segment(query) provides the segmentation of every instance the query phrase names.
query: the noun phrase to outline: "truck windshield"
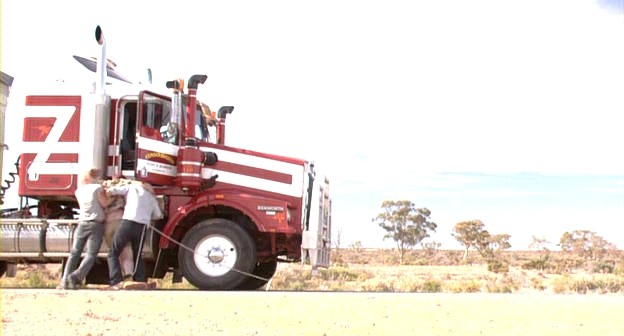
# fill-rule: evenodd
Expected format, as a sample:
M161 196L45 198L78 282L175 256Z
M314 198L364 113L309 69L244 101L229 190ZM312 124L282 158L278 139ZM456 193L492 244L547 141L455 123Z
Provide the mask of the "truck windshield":
M199 139L206 142L213 142L210 137L210 132L209 134L208 126L203 113L201 106L197 105L195 112L195 132L194 136Z
M153 95L146 92L142 96L141 123L141 134L150 138L175 144L179 141L179 134L182 130L180 128L181 116L173 110L173 105L171 100ZM194 137L205 142L212 142L207 122L203 114L201 106L198 104L195 109L195 116ZM188 101L187 96L182 96L182 106L186 105Z

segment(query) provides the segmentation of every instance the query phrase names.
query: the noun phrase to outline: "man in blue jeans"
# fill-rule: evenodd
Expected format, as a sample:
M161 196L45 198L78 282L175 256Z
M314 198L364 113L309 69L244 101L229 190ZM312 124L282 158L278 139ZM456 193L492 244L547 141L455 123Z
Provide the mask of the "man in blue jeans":
M157 201L151 185L139 182L135 182L130 184L119 186L108 187L107 194L112 195L125 195L126 202L122 219L113 237L112 245L108 255L108 260L110 283L109 290L116 290L123 289L123 279L119 259L122 250L129 243L131 244L133 255L136 259L135 265L136 265L133 279L138 282L147 283L147 278L145 272L144 263L141 258L141 251L139 251L141 241L145 236L147 228L152 220L162 219L163 215Z
M79 223L74 234L74 241L72 249L63 273L63 276L58 288L63 289L75 289L80 286L95 263L103 238L105 226L104 222L105 218L104 209L108 204L100 180L100 173L97 168L90 169L82 176L75 193L81 212L79 216ZM76 267L84 249L86 244L86 256L82 261L76 270Z

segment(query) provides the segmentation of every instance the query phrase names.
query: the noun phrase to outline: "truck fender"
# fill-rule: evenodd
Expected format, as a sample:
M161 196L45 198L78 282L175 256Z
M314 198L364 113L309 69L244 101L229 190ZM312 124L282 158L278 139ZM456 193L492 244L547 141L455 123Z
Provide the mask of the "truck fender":
M166 249L170 247L173 242L167 238L172 236L173 233L178 224L189 214L200 208L204 207L208 204L211 206L224 206L233 208L240 211L251 219L259 231L266 231L264 226L257 212L247 206L236 197L230 197L227 199L217 199L212 195L208 196L208 202L205 201L206 197L205 195L195 197L187 204L178 208L174 215L169 218L162 231L163 235L161 236L159 245L160 249ZM202 202L198 201L198 197L202 199Z

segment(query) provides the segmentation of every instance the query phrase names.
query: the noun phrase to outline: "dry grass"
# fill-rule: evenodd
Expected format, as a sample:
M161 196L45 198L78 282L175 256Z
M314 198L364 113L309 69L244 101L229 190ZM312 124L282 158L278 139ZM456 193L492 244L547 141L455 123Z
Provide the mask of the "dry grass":
M508 266L508 270L497 273L488 270L488 263L473 252L467 260L462 260L462 251L410 251L406 256L404 265L397 265L399 259L393 250L352 249L333 250L334 264L327 270L319 269L317 276L313 275L309 266L294 264L281 264L271 285L271 289L280 290L307 290L387 292L427 292L464 293L484 292L497 293L563 293L596 294L617 293L624 294L624 256L620 250L608 260L586 261L565 253L520 251L506 252L500 255L497 261ZM612 270L612 273L599 273L603 269Z
M624 308L624 273L620 264L613 268L614 272L606 274L593 272L596 268L565 258L551 260L548 270L524 269L523 265L537 256L526 254L505 256L511 267L507 273L492 273L483 261L475 259L463 264L460 253L452 252L425 257L415 254L408 257L409 265L384 264L393 258L391 251L359 251L356 255L340 250L342 259L328 269L311 270L310 266L297 264L280 264L268 291L246 292L203 292L195 290L187 283L172 285L169 278L159 281L159 288L182 289L187 290L129 291L112 292L95 290L65 291L42 289L56 286L60 272L59 265L42 265L20 266L16 278L1 278L1 297L2 335L149 335L153 334L172 335L216 334L221 335L491 335L620 335L624 325L620 316ZM27 287L39 289L15 289L6 287ZM421 265L426 259L431 263L427 266Z
M534 270L525 270L512 266L507 274L488 273L486 265L442 266L375 266L365 265L333 266L328 269L319 269L317 274L313 276L309 265L280 265L269 290L314 291L397 292L410 292L431 293L435 292L458 293L488 292L493 293L532 293L541 292L551 294L573 293L588 294L624 293L624 276L611 274L589 274L582 272L571 274L549 274Z
M473 256L466 262L461 260L461 251L438 251L432 254L424 251L412 251L406 258L408 265L387 264L397 255L391 250L362 250L344 249L334 252L335 263L328 269L318 269L314 273L309 265L281 263L269 287L270 290L303 291L364 292L475 293L534 293L538 292L561 294L569 293L584 294L600 294L615 293L624 294L624 271L620 262L611 262L613 273L595 273L596 267L590 262L580 262L569 255L555 254L548 258L548 267L544 269L525 269L528 262L544 260L543 255L535 252L510 252L500 258L510 266L508 272L496 273L489 271L486 262ZM0 278L0 286L7 288L55 288L60 277L60 265L20 265L15 278ZM193 289L194 287L184 280L181 284L173 284L169 275L164 279L157 280L159 288L172 289ZM595 264L609 264L603 261Z

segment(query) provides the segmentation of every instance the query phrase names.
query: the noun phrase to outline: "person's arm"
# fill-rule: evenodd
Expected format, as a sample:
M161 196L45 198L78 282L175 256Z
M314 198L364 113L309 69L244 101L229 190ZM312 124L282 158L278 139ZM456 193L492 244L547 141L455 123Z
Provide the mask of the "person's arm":
M106 190L102 187L103 188L99 188L96 192L96 197L99 204L105 209L111 205L113 201L114 200L112 196L108 197Z
M153 208L151 216L152 221L153 220L158 220L163 218L163 214L161 210L158 202L155 196L151 195L153 196L152 199Z
M112 186L106 189L106 195L109 196L125 195L128 193L129 189L127 186Z

